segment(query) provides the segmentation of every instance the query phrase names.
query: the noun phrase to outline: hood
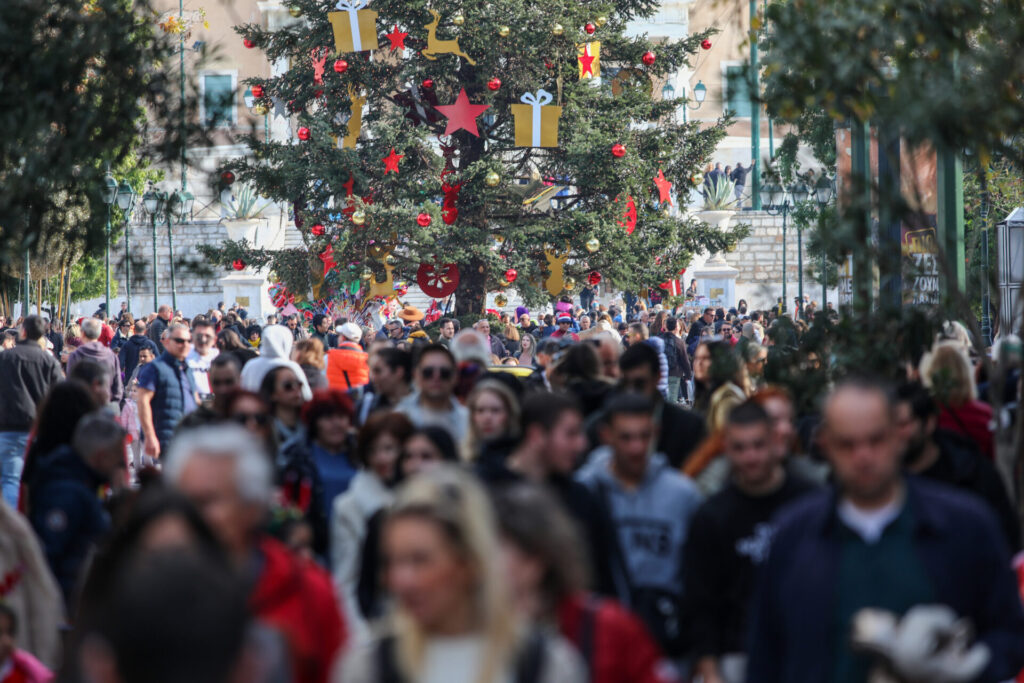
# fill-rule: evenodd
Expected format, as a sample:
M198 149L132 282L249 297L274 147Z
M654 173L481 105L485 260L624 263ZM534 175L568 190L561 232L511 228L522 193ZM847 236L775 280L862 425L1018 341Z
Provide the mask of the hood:
M595 449L590 453L582 467L578 471L576 475L577 479L582 482L601 481L607 484L611 484L615 482L609 466L612 455L611 447L604 445ZM654 453L650 458L644 478L644 488L670 467L666 459L661 453Z
M79 356L103 363L107 361L112 352L102 343L98 341L93 341L81 345L76 352Z
M268 359L276 358L284 360L289 360L294 340L292 333L287 327L280 325L271 325L263 329L261 337L260 348L261 357Z
M77 481L91 488L97 487L105 482L103 477L86 463L69 445L62 445L41 460L32 479L31 488L38 491L51 482L71 480Z

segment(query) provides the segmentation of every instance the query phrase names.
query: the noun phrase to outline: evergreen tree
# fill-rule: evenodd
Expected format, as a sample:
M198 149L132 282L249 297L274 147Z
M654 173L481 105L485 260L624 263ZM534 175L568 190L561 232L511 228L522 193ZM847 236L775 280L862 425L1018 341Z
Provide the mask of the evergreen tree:
M731 248L743 230L723 234L695 219L670 215L654 181L661 170L683 201L724 133L726 120L710 126L677 123L674 113L682 101L662 101L651 92L695 55L710 31L668 45L625 35L627 22L653 14L659 4L651 0L504 0L494 3L430 0L374 0L362 9L376 12L377 50L337 54L329 13L338 9L322 0L296 0L290 9L302 19L273 33L250 24L235 29L274 62L287 59L290 68L278 77L250 80L263 106L289 115L293 140L265 143L257 133L248 140L255 153L226 167L241 181L251 183L262 195L291 203L306 249L268 253L237 242L206 253L224 266L239 258L252 265L270 264L277 277L296 295L331 296L373 276L374 283L393 268L394 279L414 281L418 271L455 263L458 269L457 313L481 312L486 293L507 286L506 271L517 270L514 287L530 302L540 302L566 285L585 284L594 272L617 287L636 291L676 277L695 252ZM543 88L562 109L557 126L557 147L518 147L512 106ZM579 47L598 41L602 82L580 77ZM444 135L453 122L444 106L460 102L462 89L475 109L460 130ZM352 113L361 119L357 146L341 148ZM635 231L627 231L630 197L636 210ZM566 257L562 278L551 258ZM351 31L347 12L335 28ZM551 202L551 183L565 191ZM384 161L402 155L390 172ZM613 155L614 145L624 146L624 156ZM363 27L363 45L374 38Z

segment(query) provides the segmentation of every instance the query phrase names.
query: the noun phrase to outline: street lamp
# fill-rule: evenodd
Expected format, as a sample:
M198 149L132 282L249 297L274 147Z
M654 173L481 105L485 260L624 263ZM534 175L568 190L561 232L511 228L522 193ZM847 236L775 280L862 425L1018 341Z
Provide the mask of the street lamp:
M989 222L988 218L991 206L990 195L987 189L981 193L980 215L982 226L982 305L981 332L987 348L992 345L992 335L990 311L989 253Z
M118 186L116 181L110 172L108 163L107 171L104 175L103 184L101 191L101 198L107 208L106 228L105 267L105 310L110 317L110 257L111 209L116 197Z
M794 208L806 202L811 194L810 189L804 181L798 180L790 189ZM798 292L801 308L804 302L803 283L802 235L803 225L798 224Z
M180 223L184 223L191 213L194 200L194 196L186 190L178 190L166 196L166 208L165 215L167 223L168 232L172 305L173 309L177 311L176 294L176 283L173 247L172 221L176 219Z
M166 199L165 194L157 191L151 185L143 197L143 205L146 212L150 217L151 223L152 238L153 272L153 310L157 312L159 308L158 301L158 273L156 220L159 213L163 210Z
M687 109L691 109L695 111L699 109L705 101L707 93L707 88L700 79L697 84L693 89L693 95L696 102L696 106L689 106L689 97L684 104L683 112L685 124L687 121Z
M814 196L820 212L823 212L834 196L834 182L823 171L814 187ZM824 241L822 241L821 268L822 288L822 311L827 311L827 270L828 264Z
M787 292L787 239L788 215L792 207L790 196L786 189L777 180L762 185L759 189L760 201L763 208L769 215L783 215L782 233L783 237L783 244L782 255L783 261L782 268L783 272L782 281L782 313L786 312L788 307Z
M125 264L125 293L129 313L131 310L131 288L129 234L131 218L138 196L133 187L126 180L122 180L118 186L116 201L124 216Z

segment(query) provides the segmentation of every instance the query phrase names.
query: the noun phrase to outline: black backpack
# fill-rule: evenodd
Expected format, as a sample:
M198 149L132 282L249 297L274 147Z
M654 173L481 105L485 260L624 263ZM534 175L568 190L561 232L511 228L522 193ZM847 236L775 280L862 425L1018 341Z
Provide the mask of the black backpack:
M668 371L670 374L678 369L679 362L678 355L679 351L678 338L670 332L666 332L659 335L664 343L664 354L666 358Z
M514 683L538 683L544 670L546 639L541 632L534 630L529 635L519 651L515 665ZM378 642L376 651L378 683L406 683L405 679L399 670L397 663L396 645L394 636L387 636Z

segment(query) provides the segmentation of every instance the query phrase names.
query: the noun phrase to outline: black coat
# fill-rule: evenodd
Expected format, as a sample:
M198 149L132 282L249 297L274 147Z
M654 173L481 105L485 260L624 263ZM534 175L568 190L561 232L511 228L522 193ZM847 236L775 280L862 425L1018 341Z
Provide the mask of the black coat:
M14 347L0 353L0 387L3 387L3 397L0 401L0 431L28 432L35 420L37 405L47 393L51 386L63 378L59 363L52 354L42 348L37 341L19 340Z
M134 334L125 341L118 354L121 367L124 373L124 378L127 382L131 377L138 364L139 353L144 348L148 348L154 353L154 357L160 355L157 345L151 339L144 335L140 335Z
M163 332L167 329L168 325L167 321L157 316L149 326L147 330L147 335L152 342L155 344L158 351L157 355L163 354L164 348L161 339Z

